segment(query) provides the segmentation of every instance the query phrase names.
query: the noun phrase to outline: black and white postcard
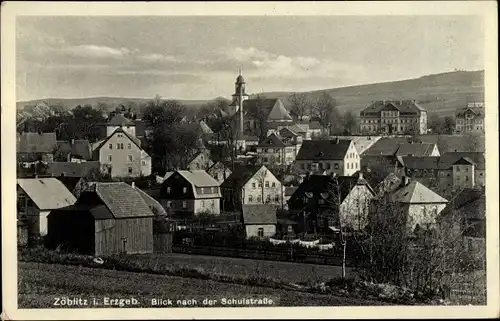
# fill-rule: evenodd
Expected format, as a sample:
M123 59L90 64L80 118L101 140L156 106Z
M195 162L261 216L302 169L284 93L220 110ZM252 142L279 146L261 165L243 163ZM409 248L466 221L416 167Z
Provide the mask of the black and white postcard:
M3 318L7 320L120 319L328 318L499 317L499 280L497 7L494 1L430 2L73 2L6 2L2 3L2 159Z

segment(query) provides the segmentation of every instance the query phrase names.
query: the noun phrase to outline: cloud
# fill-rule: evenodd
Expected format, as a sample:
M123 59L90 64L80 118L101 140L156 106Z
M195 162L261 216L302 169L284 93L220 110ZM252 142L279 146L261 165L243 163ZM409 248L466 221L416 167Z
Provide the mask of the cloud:
M105 46L101 46L90 44L85 45L81 45L69 47L62 50L65 53L80 57L108 58L121 58L125 56L128 56L135 52L126 48L113 48Z
M300 79L325 78L338 79L339 75L356 78L365 73L363 68L355 64L326 58L320 58L304 56L288 56L264 51L253 47L245 48L237 47L232 50L226 51L225 57L228 59L228 63L239 64L243 65L244 71L262 79Z

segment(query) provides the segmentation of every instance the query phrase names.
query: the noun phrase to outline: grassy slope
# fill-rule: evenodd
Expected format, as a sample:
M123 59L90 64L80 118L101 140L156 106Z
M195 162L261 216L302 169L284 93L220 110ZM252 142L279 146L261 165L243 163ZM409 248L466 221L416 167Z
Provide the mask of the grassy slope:
M209 273L218 273L237 277L262 276L289 283L324 281L341 276L341 267L334 266L307 264L273 261L255 260L239 258L220 257L214 256L190 255L174 253L167 254L141 255L133 256L133 260L142 263L147 266L152 266L176 268L187 267L197 269L201 269ZM348 277L350 272L347 268Z
M340 111L351 110L357 114L362 109L370 104L373 100L396 99L415 99L420 101L421 105L430 112L437 112L444 115L452 115L456 108L464 106L468 100L482 101L484 93L484 71L459 71L426 76L414 79L399 81L353 86L315 91L308 93L314 97L324 92L328 93L338 101ZM112 105L124 103L131 100L137 103L148 99L132 98L125 98L101 97L99 98L67 99L46 99L47 103L61 102L71 108L79 104L89 103L93 105L102 102ZM268 98L281 98L286 105L287 97L292 93L282 92L262 93ZM200 100L196 101L183 100L182 102L190 107L197 108L207 101ZM17 106L19 110L24 104L33 104L34 100L27 102L18 102ZM250 81L249 89L253 88Z
M149 296L169 298L199 298L208 297L212 298L231 297L270 297L278 300L280 306L342 306L383 305L379 302L357 299L344 298L328 295L314 294L258 287L246 286L195 279L108 270L50 264L32 263L19 263L18 283L19 301L19 308L44 308L51 307L55 296L96 296L129 297L134 294L138 299L143 298L142 306L150 306L145 298Z

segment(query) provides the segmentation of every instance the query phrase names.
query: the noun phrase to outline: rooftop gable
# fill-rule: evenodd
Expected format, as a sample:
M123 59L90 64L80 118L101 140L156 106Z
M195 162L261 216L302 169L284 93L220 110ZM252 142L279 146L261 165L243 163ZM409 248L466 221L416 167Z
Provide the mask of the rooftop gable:
M116 114L108 121L107 126L135 126L135 123L131 120L128 119L121 114Z
M55 209L71 205L76 202L76 198L66 187L63 183L55 178L27 178L25 179L17 179L18 186L24 191L40 210L48 210Z
M118 219L138 217L149 217L154 215L148 205L138 191L131 186L123 182L119 182L105 183L97 182L92 185L94 190L102 201L112 213L114 217Z
M276 99L274 105L267 118L268 121L289 121L294 120L284 106L280 99Z
M447 203L448 201L421 183L417 181L413 181L408 184L400 188L393 192L391 196L392 200L400 203L415 204L438 204Z

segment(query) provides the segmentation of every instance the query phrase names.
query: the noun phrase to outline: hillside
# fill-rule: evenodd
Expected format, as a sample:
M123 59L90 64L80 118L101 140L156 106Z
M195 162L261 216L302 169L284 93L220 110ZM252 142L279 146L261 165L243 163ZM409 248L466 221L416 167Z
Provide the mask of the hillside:
M453 72L424 76L419 78L399 81L353 86L315 91L307 93L312 97L316 97L325 92L329 94L336 99L340 111L343 112L349 109L357 114L375 100L389 100L412 99L418 100L421 106L426 109L429 113L438 113L442 115L453 115L456 108L463 107L469 101L484 101L484 71L457 71ZM281 92L275 93L263 93L266 97L273 98L281 98L286 104L286 99L293 93Z
M456 71L452 72L424 76L419 78L389 82L353 86L307 92L312 98L317 97L325 92L336 99L340 112L350 110L357 114L374 100L385 100L414 99L419 101L422 107L431 113L435 112L444 115L452 115L455 109L463 106L469 101L484 101L484 71ZM138 105L150 100L147 98L92 97L94 98L68 99L52 98L21 102L17 102L17 109L21 110L25 106L33 105L42 100L49 105L62 104L71 109L79 105L90 104L96 107L98 103L104 103L110 106L115 106L132 102ZM288 98L293 92L268 92L259 95L269 98L281 98L286 106ZM208 102L208 100L179 100L189 107L195 109ZM249 87L252 87L250 79Z

